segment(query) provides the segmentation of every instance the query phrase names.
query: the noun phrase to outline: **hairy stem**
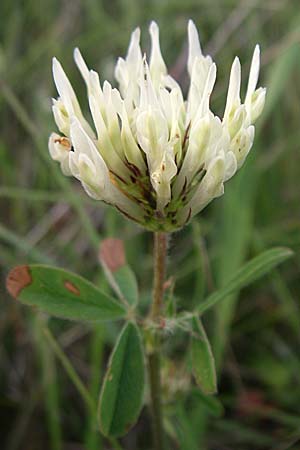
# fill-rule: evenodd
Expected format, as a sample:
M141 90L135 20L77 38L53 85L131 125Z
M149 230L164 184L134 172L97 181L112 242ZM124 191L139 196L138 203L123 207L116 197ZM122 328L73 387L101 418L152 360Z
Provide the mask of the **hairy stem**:
M157 450L164 450L163 422L161 394L161 369L160 371L161 348L160 337L157 331L153 331L151 338L151 348L148 355L149 377L150 384L151 402L153 421L154 449ZM157 322L162 312L164 286L166 268L167 234L158 232L154 234L154 268L153 291L153 299L150 314L150 318L153 322Z

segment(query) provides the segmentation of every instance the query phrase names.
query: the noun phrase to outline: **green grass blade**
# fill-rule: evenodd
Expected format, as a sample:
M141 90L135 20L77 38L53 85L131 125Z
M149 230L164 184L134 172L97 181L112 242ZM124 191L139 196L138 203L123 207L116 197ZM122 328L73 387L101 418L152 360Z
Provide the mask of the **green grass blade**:
M49 442L51 450L63 450L62 431L60 421L60 394L59 385L57 377L56 362L53 354L47 344L46 338L42 332L43 320L40 316L36 316L35 324L36 326L36 344L39 355L39 359L41 366L44 390L45 394L45 407L47 418L49 434Z
M240 269L227 285L210 295L196 310L197 314L202 314L233 293L252 283L263 276L277 266L293 255L293 253L290 249L282 247L283 248L275 248L264 252L247 263Z

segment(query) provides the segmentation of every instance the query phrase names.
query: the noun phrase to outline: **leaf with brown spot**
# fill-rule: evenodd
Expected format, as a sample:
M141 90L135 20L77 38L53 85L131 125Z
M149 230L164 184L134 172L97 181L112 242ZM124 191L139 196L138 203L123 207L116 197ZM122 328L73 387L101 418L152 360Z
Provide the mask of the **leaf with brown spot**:
M64 283L65 288L71 292L76 295L80 295L80 291L74 284L67 280Z
M16 299L23 288L24 288L32 283L32 279L29 267L26 264L21 266L17 266L10 271L7 277L6 282L6 287L11 296Z
M103 292L97 287L85 279L78 275L63 269L41 265L31 265L29 266L19 266L12 269L7 278L7 288L11 295L19 300L23 303L37 308L51 315L71 320L88 321L92 321L115 320L126 316L126 308L113 298Z

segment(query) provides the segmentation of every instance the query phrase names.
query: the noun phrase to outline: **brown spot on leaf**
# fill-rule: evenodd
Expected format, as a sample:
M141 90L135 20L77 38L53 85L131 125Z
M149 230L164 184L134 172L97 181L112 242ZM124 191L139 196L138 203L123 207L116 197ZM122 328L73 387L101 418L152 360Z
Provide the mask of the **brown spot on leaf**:
M67 290L72 293L79 296L80 295L80 291L78 287L76 287L73 283L68 280L66 280L65 282L64 280L64 285Z
M24 288L32 283L32 277L30 271L29 266L25 265L21 266L18 266L12 269L9 273L6 280L6 287L8 291L12 297L17 298L23 288Z
M112 273L118 270L118 269L126 264L125 254L123 241L120 239L112 238L108 238L103 240L100 246L99 256L101 263L105 265Z
M108 376L108 381L112 381L113 377L113 375L111 372Z

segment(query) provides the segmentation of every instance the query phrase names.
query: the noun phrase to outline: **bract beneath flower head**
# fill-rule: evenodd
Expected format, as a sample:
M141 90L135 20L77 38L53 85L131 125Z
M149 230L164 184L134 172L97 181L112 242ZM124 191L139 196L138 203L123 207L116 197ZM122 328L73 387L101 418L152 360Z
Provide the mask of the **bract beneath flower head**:
M259 46L255 47L251 65L247 90L244 102L240 98L241 78L241 67L238 57L234 60L231 70L226 105L223 117L219 118L210 109L210 98L216 79L216 66L211 57L203 55L195 25L189 20L188 29L189 48L187 66L190 79L190 88L185 102L179 83L169 75L160 49L159 29L155 21L150 24L151 49L149 63L140 48L140 31L138 27L132 34L126 58L118 58L115 70L118 89L112 87L108 80L101 83L98 74L88 68L79 50L75 48L74 59L86 84L89 105L93 122L92 127L83 116L77 97L60 63L54 57L53 64L53 74L59 97L53 101L54 118L61 135L52 132L49 141L50 156L60 163L63 173L78 179L89 196L112 205L128 217L149 230L170 232L180 228L215 198L223 194L225 182L230 179L242 165L253 144L254 134L254 123L261 113L264 105L266 89L257 87L260 62Z

